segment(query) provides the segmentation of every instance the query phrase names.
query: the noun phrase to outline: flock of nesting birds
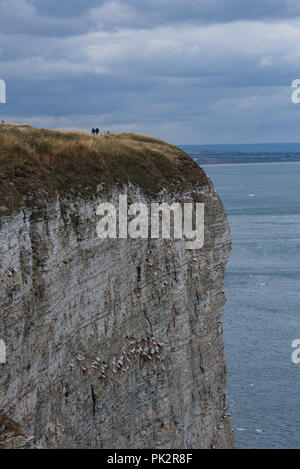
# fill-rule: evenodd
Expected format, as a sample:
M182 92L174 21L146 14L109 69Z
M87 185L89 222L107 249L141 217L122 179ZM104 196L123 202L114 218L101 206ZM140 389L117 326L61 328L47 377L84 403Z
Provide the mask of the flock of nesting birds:
M128 372L130 368L130 363L134 360L139 359L144 361L161 360L161 354L163 343L160 342L153 337L146 336L148 337L139 341L133 338L130 341L123 349L121 354L119 356L115 355L110 364L98 357L96 357L92 362L88 364L88 360L80 354L77 355L76 360L81 366L82 373L93 372L97 370L102 373L97 377L102 380L107 379L108 377L122 371ZM70 367L73 369L75 365L71 363Z

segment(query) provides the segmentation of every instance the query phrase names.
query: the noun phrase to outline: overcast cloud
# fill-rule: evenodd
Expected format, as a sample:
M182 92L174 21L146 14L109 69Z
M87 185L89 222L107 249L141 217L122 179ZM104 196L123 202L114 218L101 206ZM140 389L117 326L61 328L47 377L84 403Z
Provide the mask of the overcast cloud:
M0 119L27 122L40 127L83 128L89 130L92 126L119 131L136 131L151 134L177 144L300 141L300 105L291 104L291 82L300 76L300 2L296 0L255 0L251 2L240 0L139 0L106 1L88 0L0 0L0 77L7 82L7 104L0 104Z

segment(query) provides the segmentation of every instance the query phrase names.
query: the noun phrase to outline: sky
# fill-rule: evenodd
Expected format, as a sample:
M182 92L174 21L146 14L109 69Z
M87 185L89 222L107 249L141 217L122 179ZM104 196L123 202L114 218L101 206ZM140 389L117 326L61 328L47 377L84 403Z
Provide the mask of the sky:
M89 130L96 126L102 130L142 132L177 144L261 143L266 142L300 142L300 105L291 102L291 82L300 77L300 0L32 0L0 0L0 79L5 80L7 88L7 104L0 104L0 119L16 122L25 122L39 127Z

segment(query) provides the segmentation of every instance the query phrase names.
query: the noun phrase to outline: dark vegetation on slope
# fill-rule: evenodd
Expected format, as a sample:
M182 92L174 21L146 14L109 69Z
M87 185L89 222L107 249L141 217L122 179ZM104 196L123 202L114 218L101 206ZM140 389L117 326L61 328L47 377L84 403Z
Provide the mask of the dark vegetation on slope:
M22 204L35 203L40 199L51 198L58 192L66 196L75 190L77 194L92 194L97 184L104 183L110 186L130 182L139 186L147 194L155 194L164 187L173 192L180 186L191 187L195 184L207 184L208 180L204 172L190 157L177 147L144 135L127 133L93 136L84 132L38 129L27 126L0 126L0 205L2 214L8 214L15 210Z

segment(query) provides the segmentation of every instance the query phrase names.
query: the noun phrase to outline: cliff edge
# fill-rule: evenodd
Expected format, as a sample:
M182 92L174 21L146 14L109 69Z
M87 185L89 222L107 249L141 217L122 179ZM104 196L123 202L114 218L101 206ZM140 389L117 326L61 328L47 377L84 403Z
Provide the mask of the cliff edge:
M225 302L223 288L224 272L231 248L229 228L222 203L205 173L188 155L172 145L140 134L110 134L97 137L80 132L52 131L26 127L0 129L0 338L6 344L6 363L0 364L0 447L89 448L233 448L233 439L226 398L226 368L221 320ZM205 241L202 250L188 250L185 239L98 239L96 207L101 201L116 202L119 194L126 194L131 202L203 202L205 209Z

